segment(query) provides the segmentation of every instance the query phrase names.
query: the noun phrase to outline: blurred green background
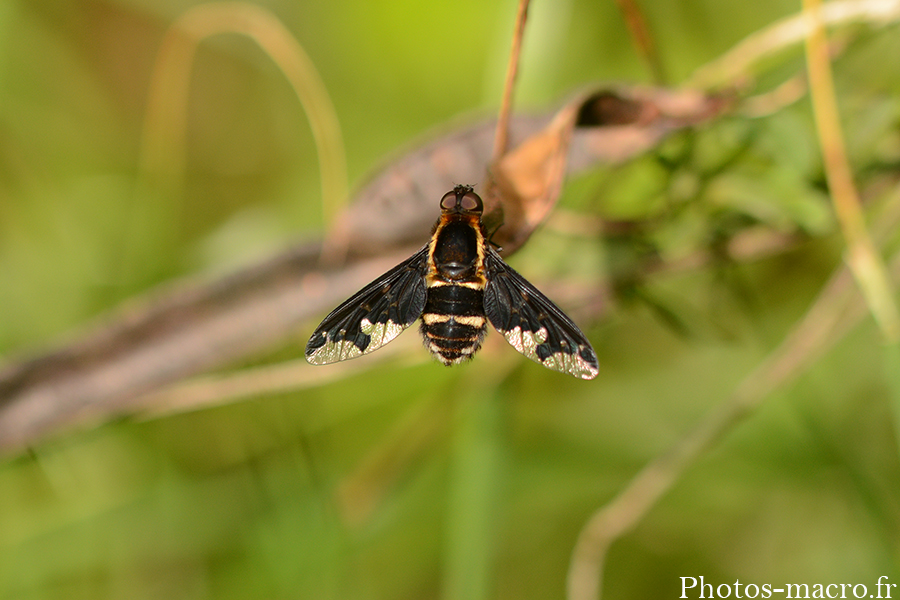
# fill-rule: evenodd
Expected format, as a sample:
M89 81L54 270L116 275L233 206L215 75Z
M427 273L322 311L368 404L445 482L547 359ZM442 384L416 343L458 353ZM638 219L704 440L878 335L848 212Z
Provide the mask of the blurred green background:
M547 227L510 261L537 284L562 276L586 285L623 273L647 246L674 262L749 224L808 235L806 243L751 264L718 264L622 290L603 322L583 324L600 358L600 377L585 383L540 368L507 348L450 371L425 358L413 339L407 359L367 366L332 384L151 421L117 423L56 437L0 464L0 599L180 598L538 599L562 597L569 558L578 533L592 512L616 495L642 466L683 436L779 344L841 262L842 246L828 203L807 100L762 118L735 117L668 141L656 153L619 169L602 169L570 183L561 205L571 211L648 225L641 235L604 238L567 235L563 227ZM190 90L184 195L162 206L141 206L134 193L141 130L152 64L167 25L195 3L184 0L4 0L0 16L0 355L21 357L68 335L127 299L179 276L224 272L323 231L317 161L307 122L282 74L254 44L239 36L219 36L201 45ZM608 598L678 598L683 575L718 583L862 583L872 587L881 574L900 584L900 472L890 399L891 376L879 333L869 318L793 384L780 390L699 460L608 558L604 588ZM515 8L513 1L448 3L274 0L260 3L279 17L311 55L332 97L345 135L351 185L431 129L461 115L489 116L498 104ZM614 3L566 0L532 7L518 91L520 106L539 110L597 81L650 82ZM850 151L861 186L895 176L900 162L900 62L900 37L895 26L881 30L851 29L835 67ZM677 83L747 35L800 8L787 0L666 0L643 5L670 82ZM803 69L797 48L763 73L762 90ZM308 330L295 343L255 362L297 358Z

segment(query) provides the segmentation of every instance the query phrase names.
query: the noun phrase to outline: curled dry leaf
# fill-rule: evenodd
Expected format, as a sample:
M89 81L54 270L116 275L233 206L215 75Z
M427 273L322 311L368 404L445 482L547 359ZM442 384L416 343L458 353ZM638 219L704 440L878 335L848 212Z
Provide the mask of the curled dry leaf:
M508 254L519 248L548 216L559 198L566 173L579 170L583 164L618 163L653 148L667 134L676 129L703 122L720 113L728 105L722 98L708 96L698 92L632 88L619 91L602 91L580 96L560 109L547 126L512 149L490 171L498 187L504 223L493 239Z

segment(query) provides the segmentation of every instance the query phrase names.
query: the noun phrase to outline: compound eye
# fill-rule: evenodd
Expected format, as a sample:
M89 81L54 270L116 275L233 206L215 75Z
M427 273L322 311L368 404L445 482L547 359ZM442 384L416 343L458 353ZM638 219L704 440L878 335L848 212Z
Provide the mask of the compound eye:
M473 192L468 192L461 198L461 206L464 211L471 212L477 212L483 210L483 206L481 198Z
M442 199L440 205L442 210L453 210L457 203L457 195L452 191L444 195Z

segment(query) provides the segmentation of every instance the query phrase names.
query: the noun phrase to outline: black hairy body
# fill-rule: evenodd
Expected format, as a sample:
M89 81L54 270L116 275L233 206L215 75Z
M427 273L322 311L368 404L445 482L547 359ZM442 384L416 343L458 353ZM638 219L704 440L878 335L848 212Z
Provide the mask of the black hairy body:
M306 357L312 364L326 364L357 357L380 348L421 317L421 331L427 348L446 366L469 360L481 346L489 321L517 351L546 367L589 380L598 374L597 358L584 334L559 308L503 261L486 240L482 221L483 203L470 186L458 186L441 199L441 216L434 226L430 242L406 261L386 273L339 306L327 316L312 335L306 347Z

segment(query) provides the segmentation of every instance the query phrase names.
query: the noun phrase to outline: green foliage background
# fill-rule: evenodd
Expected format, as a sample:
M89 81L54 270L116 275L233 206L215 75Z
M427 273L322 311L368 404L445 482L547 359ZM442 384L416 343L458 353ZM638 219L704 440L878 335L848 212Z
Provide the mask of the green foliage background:
M122 422L56 437L0 464L0 599L177 598L363 598L530 599L562 597L569 557L579 531L592 512L613 497L644 464L679 440L773 350L841 262L842 245L828 203L807 99L765 118L733 118L669 141L653 156L571 182L562 206L606 218L655 223L645 238L668 261L688 256L721 233L748 221L811 237L799 247L747 265L715 265L629 290L603 322L584 327L599 354L602 374L592 382L571 380L526 361L510 350L450 371L426 361L390 361L325 386L151 421ZM194 73L189 119L187 177L183 196L165 206L141 206L134 198L137 152L151 66L167 24L195 3L182 0L5 0L0 12L0 353L25 355L77 330L123 301L178 276L224 272L322 230L316 157L305 119L279 71L249 40L223 35L203 45ZM888 365L877 329L867 320L791 386L780 390L690 469L634 531L615 545L606 568L605 593L610 598L678 598L682 576L720 583L874 583L881 574L900 584L900 484ZM430 129L461 114L490 115L498 103L515 7L513 1L448 3L273 0L259 3L275 12L311 55L334 100L344 133L353 183ZM520 106L540 109L595 81L649 81L613 2L536 2L529 23L519 89ZM862 184L900 166L900 67L897 28L856 31L835 66L851 156ZM747 35L800 8L786 0L646 2L646 14L670 79L677 83ZM562 276L587 284L626 271L639 247L631 240L572 237L548 226L511 262L537 283ZM759 87L771 86L803 67L798 49L770 68ZM267 362L300 356L304 330L294 345L257 360Z

